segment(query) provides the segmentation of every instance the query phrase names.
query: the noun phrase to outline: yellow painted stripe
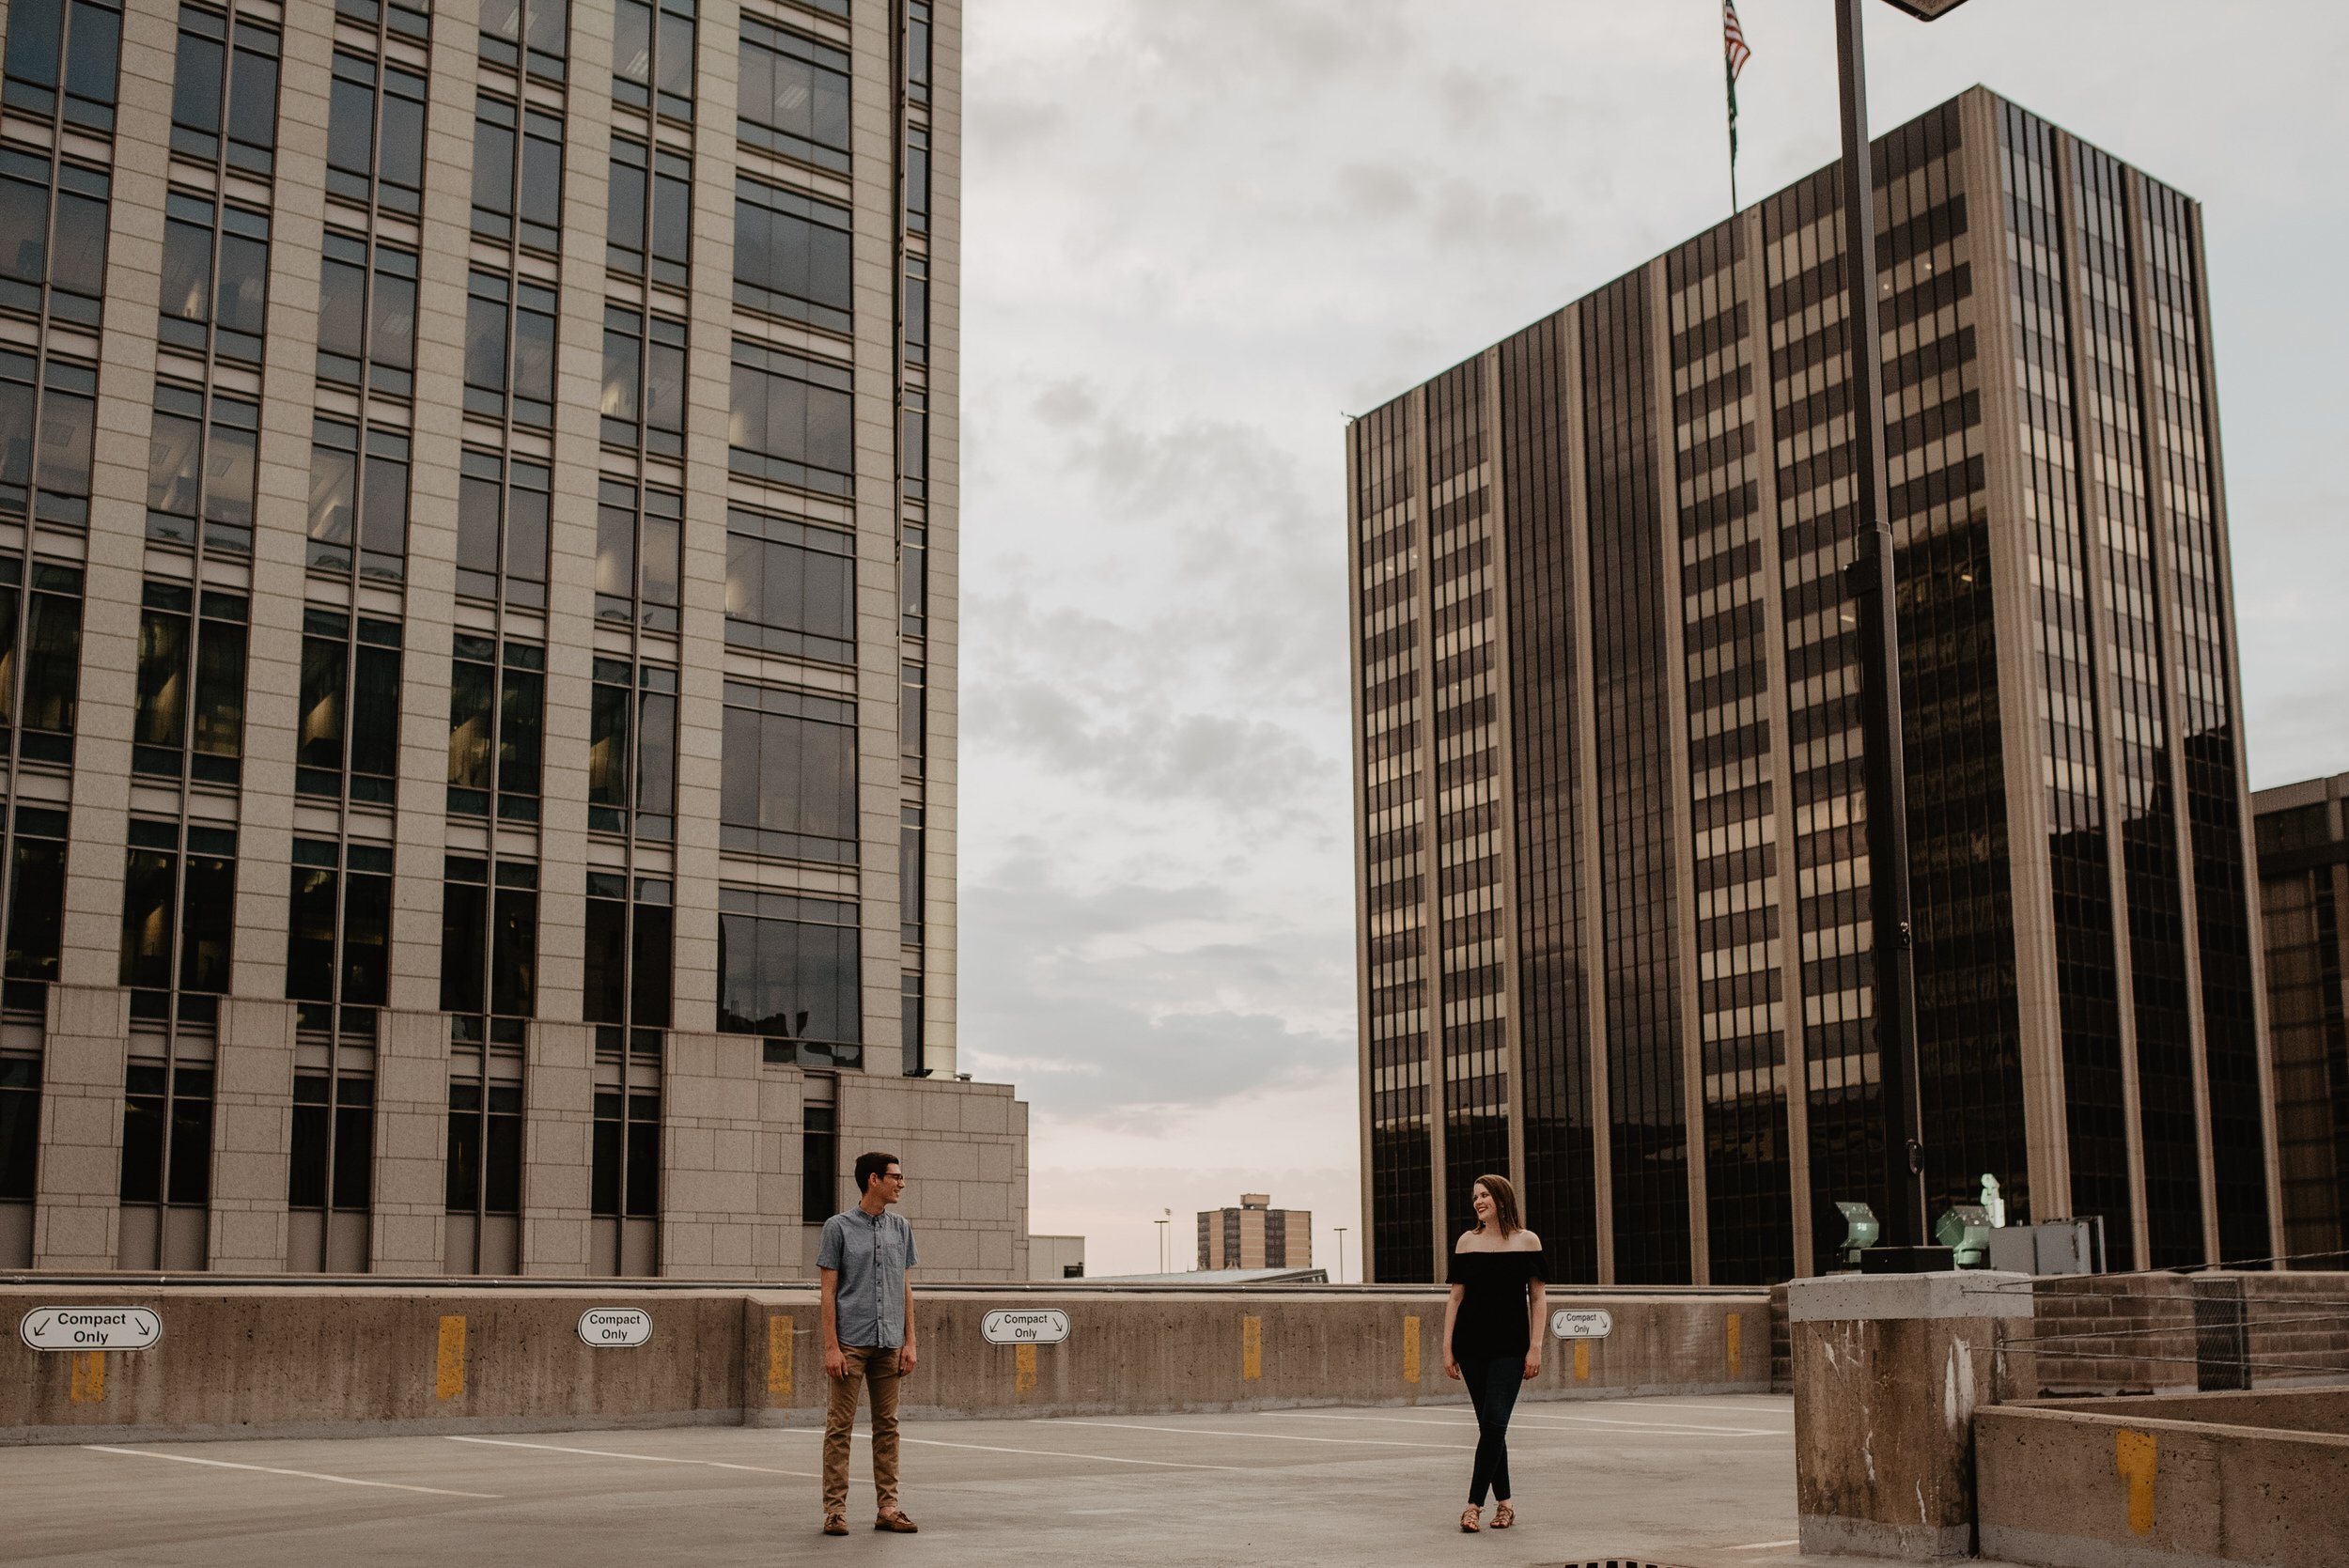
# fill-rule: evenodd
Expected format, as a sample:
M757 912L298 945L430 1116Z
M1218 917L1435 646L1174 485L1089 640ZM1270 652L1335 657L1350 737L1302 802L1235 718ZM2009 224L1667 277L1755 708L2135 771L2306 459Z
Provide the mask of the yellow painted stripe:
M1243 1380L1260 1380L1262 1374L1262 1325L1260 1316L1243 1316L1243 1342L1242 1374Z
M106 1396L105 1362L103 1352L74 1352L71 1357L70 1400L74 1404L102 1403Z
M767 1386L770 1399L786 1402L792 1393L794 1339L792 1320L786 1316L772 1313L769 1321L769 1365L767 1373Z
M1421 1334L1422 1321L1416 1314L1405 1317L1403 1327L1402 1367L1404 1381L1415 1385L1421 1381L1422 1368Z
M2156 1436L2123 1429L2115 1433L2115 1472L2127 1483L2127 1517L2130 1529L2139 1536L2152 1533L2155 1520L2157 1442Z
M1731 1312L1726 1319L1726 1357L1728 1375L1731 1381L1740 1380L1741 1373L1741 1345L1742 1313Z
M1577 1382L1588 1382L1590 1377L1591 1342L1587 1339L1578 1338L1573 1342L1574 1351L1574 1375Z
M1034 1390L1038 1385L1038 1360L1036 1344L1023 1342L1016 1346L1015 1375L1015 1394L1024 1394Z
M465 1389L465 1358L467 1337L467 1322L463 1315L443 1315L439 1321L436 1375L436 1397L444 1401L461 1396Z

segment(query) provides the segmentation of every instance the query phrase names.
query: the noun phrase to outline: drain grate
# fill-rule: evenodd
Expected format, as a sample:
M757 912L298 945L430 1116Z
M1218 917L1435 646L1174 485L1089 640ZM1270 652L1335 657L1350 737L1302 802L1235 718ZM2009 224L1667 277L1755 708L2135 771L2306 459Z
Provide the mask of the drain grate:
M1571 1561L1561 1564L1557 1568L1679 1568L1677 1565L1626 1558L1609 1558L1609 1559Z

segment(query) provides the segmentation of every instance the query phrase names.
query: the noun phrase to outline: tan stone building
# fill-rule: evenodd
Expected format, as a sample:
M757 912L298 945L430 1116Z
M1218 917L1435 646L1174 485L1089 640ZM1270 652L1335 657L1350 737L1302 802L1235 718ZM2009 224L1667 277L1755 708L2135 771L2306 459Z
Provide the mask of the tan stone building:
M1766 1282L1835 1265L1842 1201L1887 1203L1859 712L1859 602L1846 587L1856 520L1839 164L1816 171L1352 422L1347 436L1358 815L1365 1278L1437 1279L1479 1173L1511 1175L1560 1281ZM1977 87L1876 139L1877 263L1890 521L1895 537L1925 1173L1935 1215L1998 1176L2014 1219L2101 1216L2115 1267L2158 1267L2270 1256L2278 1212L2224 490L2200 204L2063 130Z
M1312 1212L1271 1209L1269 1194L1242 1194L1239 1206L1198 1213L1197 1269L1207 1270L1282 1268L1308 1268L1312 1264Z
M16 0L0 12L0 711L8 720L0 1039L0 1266L799 1278L863 1148L900 1155L930 1277L1025 1277L1025 1107L955 1072L960 0Z
M2275 1112L2285 1251L2303 1268L2338 1271L2349 1263L2349 773L2274 787L2253 795L2269 1023L2275 1077Z

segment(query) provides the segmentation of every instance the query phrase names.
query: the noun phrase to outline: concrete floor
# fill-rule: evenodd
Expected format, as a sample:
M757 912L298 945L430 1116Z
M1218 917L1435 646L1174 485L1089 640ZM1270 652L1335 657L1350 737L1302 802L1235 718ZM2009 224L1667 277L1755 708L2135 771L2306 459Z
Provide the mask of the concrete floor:
M818 1535L818 1433L740 1428L23 1448L0 1452L0 1495L9 1498L0 1562L294 1568L327 1561L637 1568L642 1564L891 1563L1419 1564L1442 1557L1514 1565L1626 1558L1688 1568L1758 1568L1815 1560L1796 1552L1790 1399L1723 1396L1520 1405L1510 1445L1519 1527L1466 1538L1457 1531L1474 1434L1465 1406L909 1423L904 1452L904 1507L925 1528L918 1537L876 1535L862 1441L847 1540Z

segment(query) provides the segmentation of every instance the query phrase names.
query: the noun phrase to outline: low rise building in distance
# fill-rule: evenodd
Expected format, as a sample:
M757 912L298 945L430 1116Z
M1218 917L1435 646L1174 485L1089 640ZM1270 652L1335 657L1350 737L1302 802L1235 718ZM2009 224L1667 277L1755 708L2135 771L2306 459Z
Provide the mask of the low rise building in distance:
M2266 789L2253 795L2272 1056L2285 1252L2305 1268L2339 1270L2349 1263L2349 846L2343 814L2349 805L2349 773Z
M1198 1268L1202 1270L1252 1269L1304 1269L1312 1267L1311 1211L1272 1209L1268 1194L1243 1193L1239 1205L1198 1213Z
M1083 1278L1085 1274L1086 1237L1080 1235L1047 1235L1032 1234L1029 1239L1029 1279L1036 1281Z

